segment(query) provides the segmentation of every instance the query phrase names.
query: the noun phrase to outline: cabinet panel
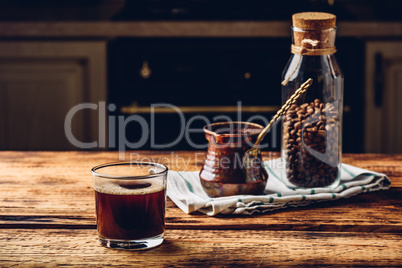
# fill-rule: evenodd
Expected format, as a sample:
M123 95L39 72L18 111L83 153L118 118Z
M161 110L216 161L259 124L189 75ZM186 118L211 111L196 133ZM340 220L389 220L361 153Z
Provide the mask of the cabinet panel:
M18 43L2 42L0 46L1 50L0 61L0 114L0 126L2 130L0 138L0 148L8 150L62 150L77 149L67 140L64 129L64 121L69 110L76 105L85 102L97 103L106 100L106 83L105 66L106 50L103 42L57 42L53 43L41 42L30 42ZM72 119L72 132L77 140L84 141L98 140L98 116L97 112L78 111Z
M402 153L402 143L401 139L402 135L402 60L402 42L368 42L366 49L366 91L365 102L366 106L365 113L365 151L373 153Z
M0 63L0 80L3 81L2 95L4 99L1 109L4 114L7 127L4 129L5 135L5 143L7 149L19 150L23 149L34 150L45 148L62 150L63 149L72 148L72 146L65 137L64 130L64 121L63 119L71 107L83 101L83 67L74 62L44 62L40 63L23 61L17 64L14 61L9 63L5 62ZM83 140L85 131L83 123L83 113L78 113L73 120L73 128L77 139Z

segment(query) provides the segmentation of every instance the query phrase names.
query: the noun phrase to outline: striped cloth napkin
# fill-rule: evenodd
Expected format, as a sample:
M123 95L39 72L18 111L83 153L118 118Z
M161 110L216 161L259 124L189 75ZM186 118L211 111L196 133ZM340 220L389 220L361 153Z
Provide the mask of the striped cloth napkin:
M186 213L199 211L208 215L213 216L219 214L242 214L249 215L255 213L262 213L279 209L290 207L306 206L312 203L350 197L362 193L388 189L391 184L390 179L384 174L371 171L352 166L346 164L342 164L340 185L336 189L319 188L296 190L292 190L286 187L281 180L279 175L281 171L278 167L281 159L274 159L264 163L269 175L268 183L263 195L241 195L213 198L209 197L204 191L199 180L199 171L191 172L184 172L168 171L167 194L172 201L182 210Z

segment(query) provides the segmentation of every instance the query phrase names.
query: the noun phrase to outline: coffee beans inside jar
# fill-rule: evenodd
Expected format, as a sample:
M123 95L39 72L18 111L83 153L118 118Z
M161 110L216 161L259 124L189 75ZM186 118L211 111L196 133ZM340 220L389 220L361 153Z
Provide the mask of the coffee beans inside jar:
M293 104L284 116L283 129L283 158L286 164L286 179L292 186L305 188L330 186L338 179L340 171L339 170L340 153L341 151L339 138L340 122L338 107L332 103L323 103L320 99L316 99L312 102L299 105Z

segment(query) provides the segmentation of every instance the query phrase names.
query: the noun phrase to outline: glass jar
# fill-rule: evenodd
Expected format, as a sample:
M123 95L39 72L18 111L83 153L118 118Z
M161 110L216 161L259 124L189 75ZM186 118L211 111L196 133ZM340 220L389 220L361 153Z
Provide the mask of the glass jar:
M339 185L340 177L342 142L343 82L343 75L335 58L335 35L336 31L335 22L336 17L332 14L324 13L308 12L293 15L292 39L292 54L283 74L282 100L283 104L307 79L312 78L313 82L310 87L287 112L283 118L282 127L283 132L282 139L282 158L285 168L281 176L284 183L290 188L335 187Z

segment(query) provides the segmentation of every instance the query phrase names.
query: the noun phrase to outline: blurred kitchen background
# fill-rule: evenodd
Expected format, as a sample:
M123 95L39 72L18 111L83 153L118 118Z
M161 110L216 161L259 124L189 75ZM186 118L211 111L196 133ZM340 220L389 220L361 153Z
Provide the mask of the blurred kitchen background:
M66 117L70 109L81 103L95 103L96 108L79 110L72 119L72 133L77 140L84 142L97 141L100 149L116 150L118 143L118 135L124 135L133 143L141 139L142 131L138 123L132 122L120 134L118 116L125 118L132 115L141 116L150 126L153 121L152 133L155 144L168 143L177 139L182 122L174 109L158 108L153 118L150 114L151 104L168 103L183 109L185 120L192 129L201 129L206 121L192 119L197 115L206 116L212 123L215 116L222 115L238 120L237 107L241 104L243 121L254 116L256 122L264 124L262 118L269 120L281 104L281 74L290 56L290 35L291 15L296 12L311 11L329 12L337 15L337 58L345 76L343 136L343 152L402 153L402 50L402 1L398 0L183 0L172 1L162 0L125 1L121 0L58 0L0 0L0 150L78 150L67 140L64 128ZM267 136L268 150L280 151L280 131L278 127L273 137ZM183 137L176 145L166 150L193 150L193 146ZM189 136L194 144L206 143L203 133L192 132ZM140 149L157 149L149 139ZM111 118L108 125L98 123ZM102 108L102 101L108 105Z

